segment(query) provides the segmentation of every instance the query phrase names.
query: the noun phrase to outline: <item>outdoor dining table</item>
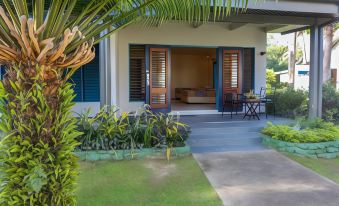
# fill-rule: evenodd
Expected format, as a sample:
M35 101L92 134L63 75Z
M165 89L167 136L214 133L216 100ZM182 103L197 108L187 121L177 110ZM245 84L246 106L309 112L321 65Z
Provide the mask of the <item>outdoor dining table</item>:
M243 102L245 106L245 113L243 119L246 117L250 117L249 118L253 117L253 119L258 118L256 119L260 120L260 118L256 110L257 110L257 109L260 105L261 100L259 99L246 99L244 100L243 101Z

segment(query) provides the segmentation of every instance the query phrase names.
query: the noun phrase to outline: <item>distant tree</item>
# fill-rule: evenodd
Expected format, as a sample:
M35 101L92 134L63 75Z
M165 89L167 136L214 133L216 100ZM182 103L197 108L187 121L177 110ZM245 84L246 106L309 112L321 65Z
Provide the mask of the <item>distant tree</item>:
M331 57L332 51L339 43L339 38L334 38L334 34L339 27L339 23L335 23L337 24L332 24L325 26L324 31L324 45L323 68L323 81L324 83L330 80L331 78Z
M334 32L334 28L332 24L330 25L325 26L324 31L324 41L323 66L323 82L326 82L330 80L331 76L331 67L330 69L331 61L332 44Z
M275 72L286 70L288 69L288 47L286 46L281 46L273 45L267 48L267 67L268 69L272 69Z

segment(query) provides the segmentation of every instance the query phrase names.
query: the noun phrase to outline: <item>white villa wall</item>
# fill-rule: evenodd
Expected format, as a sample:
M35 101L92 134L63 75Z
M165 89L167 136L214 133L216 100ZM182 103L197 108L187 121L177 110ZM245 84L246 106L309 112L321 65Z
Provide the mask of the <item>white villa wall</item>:
M100 108L100 102L77 102L73 108L74 115L77 116L81 113L89 109L90 109L90 116L94 116L99 112Z
M266 33L260 26L254 25L247 25L232 31L227 30L227 24L223 23L208 23L194 29L191 25L182 23L167 23L158 28L147 28L137 25L133 25L121 30L118 34L118 61L117 63L119 83L118 81L117 101L122 111L130 111L134 110L143 104L143 102L129 102L129 44L148 44L192 46L211 47L217 47L221 46L230 47L255 47L255 89L258 93L261 86L265 85L266 56L259 53L266 50Z

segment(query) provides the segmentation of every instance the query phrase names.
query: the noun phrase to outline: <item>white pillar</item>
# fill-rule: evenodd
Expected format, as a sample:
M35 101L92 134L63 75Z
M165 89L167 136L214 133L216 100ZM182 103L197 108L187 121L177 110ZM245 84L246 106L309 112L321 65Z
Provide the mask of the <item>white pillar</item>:
M110 36L110 58L111 78L111 86L110 84L111 90L111 105L115 105L119 106L118 103L119 102L118 95L118 33L115 33Z
M100 65L99 63L100 69L100 106L102 107L106 105L118 105L118 81L117 74L118 76L117 61L117 38L118 34L114 33L108 38L100 42Z
M322 90L323 80L322 82L323 74L323 69L322 65L323 55L323 32L321 27L317 25L313 25L311 28L311 33L310 37L311 41L310 64L309 85L309 118L312 119L322 116Z

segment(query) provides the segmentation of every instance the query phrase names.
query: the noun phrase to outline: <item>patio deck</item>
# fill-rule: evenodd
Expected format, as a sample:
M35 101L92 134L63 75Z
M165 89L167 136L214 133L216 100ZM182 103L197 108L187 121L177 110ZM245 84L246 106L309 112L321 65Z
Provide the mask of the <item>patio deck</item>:
M260 131L266 125L268 121L275 123L291 123L293 120L275 117L277 118L269 117L267 120L264 115L261 116L261 120L253 120L255 119L248 120L248 118L242 119L244 114L239 114L231 119L229 115L222 116L220 115L210 115L188 116L182 116L181 120L190 125L192 132L188 141L188 143L191 147L193 153L219 152L238 151L257 151L266 150L266 148L261 144Z

